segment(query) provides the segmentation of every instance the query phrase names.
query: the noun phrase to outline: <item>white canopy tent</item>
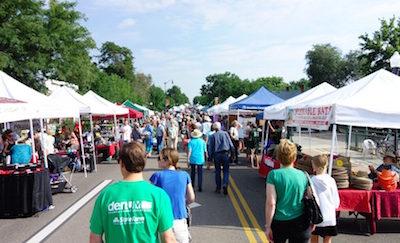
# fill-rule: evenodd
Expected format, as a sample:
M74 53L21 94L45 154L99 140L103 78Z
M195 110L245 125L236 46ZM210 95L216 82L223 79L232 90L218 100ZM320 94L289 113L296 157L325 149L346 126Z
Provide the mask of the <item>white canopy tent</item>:
M53 101L43 94L29 87L13 78L0 70L0 97L9 98L27 102L26 107L30 110L20 109L17 113L14 109L14 116L19 116L18 120L30 120L30 129L33 134L33 128L32 119L36 118L40 119L41 132L43 141L43 118L52 118L75 117L79 116L79 111L77 107L69 106L66 104L59 101ZM3 119L8 122L15 121L17 120L11 118L9 113L7 117L4 113ZM48 167L46 154L44 154L45 165L46 169ZM32 145L32 154L35 154L35 149Z
M209 108L207 112L211 115L216 114L227 114L230 112L229 109L229 105L241 100L247 97L247 95L245 94L243 94L237 98L232 97L234 96L229 96L225 101L220 104L214 106L210 108ZM237 113L237 111L233 111L230 113Z
M294 97L277 104L264 108L263 120L269 120L273 119L278 120L283 120L287 118L287 110L289 106L295 105L301 102L305 102L329 93L338 89L325 82L321 84Z
M263 120L286 120L288 112L288 106L295 105L301 102L305 102L311 100L315 98L320 97L338 89L325 82L321 84L298 95L294 97L274 105L265 108L263 112ZM263 133L262 140L262 144L264 144L264 133ZM267 127L267 133L266 137L268 137L269 127ZM263 131L265 130L265 122L263 125Z
M79 94L73 90L64 86L50 95L50 98L54 100L60 100L66 104L70 104L76 107L79 107L80 114L89 114L91 127L91 135L94 139L93 133L92 114L111 114L115 111L108 106L98 102L95 102ZM80 132L79 130L80 136L81 150L84 167L85 177L87 176L85 156L83 142L81 126L79 126ZM95 171L97 171L95 151L94 143L92 143L93 151L94 166ZM80 117L79 115L79 124L81 124Z
M0 123L17 121L29 119L33 116L31 107L28 103L14 99L10 98L0 97Z
M400 129L400 108L398 104L400 103L400 77L382 69L359 80L326 95L304 102L289 107L288 118L288 125L297 126L324 125L333 124L332 143L329 171L331 173L332 167L334 143L336 136L336 124L355 126L389 128Z
M18 100L29 103L33 110L31 118L30 116L25 119L34 118L54 118L75 117L79 116L79 110L75 107L66 104L56 100L49 100L49 98L43 94L35 90L16 80L0 70L0 97L10 98Z
M129 114L129 109L117 105L105 99L94 92L90 90L82 97L84 97L91 100L95 102L98 102L109 107L113 110L113 113L110 113L114 115L114 128L116 141L118 141L117 139L119 135L118 134L117 123L116 116L118 115Z
M236 99L232 96L229 96L225 101L219 104L217 104L209 108L207 111L210 115L217 114L219 114L222 109L222 105L227 103L228 107L229 110L229 104L234 103Z
M113 112L109 114L123 115L124 114L128 114L129 112L129 110L128 109L121 106L119 106L111 102L92 91L91 90L82 96L93 101L104 105L107 106L113 110Z

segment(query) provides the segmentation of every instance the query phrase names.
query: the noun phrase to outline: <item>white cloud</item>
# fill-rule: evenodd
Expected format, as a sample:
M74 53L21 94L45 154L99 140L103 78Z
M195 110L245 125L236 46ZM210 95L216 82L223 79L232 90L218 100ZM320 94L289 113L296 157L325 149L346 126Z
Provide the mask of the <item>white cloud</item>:
M174 0L92 0L91 2L96 5L100 7L107 8L118 9L124 12L144 13L158 10L163 9L172 5L177 1Z
M135 20L131 18L128 18L124 20L119 24L117 26L118 29L125 29L134 25L135 25L136 21Z

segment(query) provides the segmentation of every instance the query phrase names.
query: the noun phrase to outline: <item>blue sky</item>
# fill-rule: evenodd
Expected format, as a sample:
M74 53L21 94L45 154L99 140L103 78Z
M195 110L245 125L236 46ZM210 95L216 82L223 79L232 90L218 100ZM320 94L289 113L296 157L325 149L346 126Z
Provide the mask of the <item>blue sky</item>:
M99 49L104 42L109 41L132 50L136 70L152 76L155 85L164 89L164 82L171 80L191 99L200 94L200 89L208 75L229 72L234 73L242 79L254 80L260 77L282 76L285 82L296 81L307 76L304 71L306 66L305 55L316 44L330 44L340 49L345 54L352 50L360 49L358 36L367 33L371 35L380 28L380 19L388 19L396 15L400 17L400 6L397 0L279 0L274 1L270 0L78 0L77 10L86 15L87 21L82 23L91 33ZM172 87L171 81L165 87Z

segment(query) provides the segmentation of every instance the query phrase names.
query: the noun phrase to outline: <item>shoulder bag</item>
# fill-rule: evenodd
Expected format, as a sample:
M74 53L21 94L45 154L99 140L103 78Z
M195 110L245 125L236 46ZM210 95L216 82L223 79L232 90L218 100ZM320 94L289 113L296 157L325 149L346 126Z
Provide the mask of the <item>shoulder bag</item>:
M322 213L319 206L316 201L311 187L310 180L308 174L304 171L307 181L307 186L306 191L302 200L305 205L306 214L308 218L312 224L318 224L322 222L323 218Z

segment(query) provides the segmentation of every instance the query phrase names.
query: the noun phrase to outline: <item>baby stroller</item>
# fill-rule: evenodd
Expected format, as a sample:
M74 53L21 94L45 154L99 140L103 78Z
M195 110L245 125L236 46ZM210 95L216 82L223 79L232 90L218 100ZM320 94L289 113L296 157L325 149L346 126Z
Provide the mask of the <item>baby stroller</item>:
M76 159L72 158L68 156L62 156L55 154L51 154L47 157L49 162L50 180L51 189L53 194L59 193L64 191L64 189L69 189L71 193L75 193L77 191L77 187L71 184L72 178L76 168L77 163ZM70 168L70 172L64 172L67 166ZM69 174L69 179L65 176Z

